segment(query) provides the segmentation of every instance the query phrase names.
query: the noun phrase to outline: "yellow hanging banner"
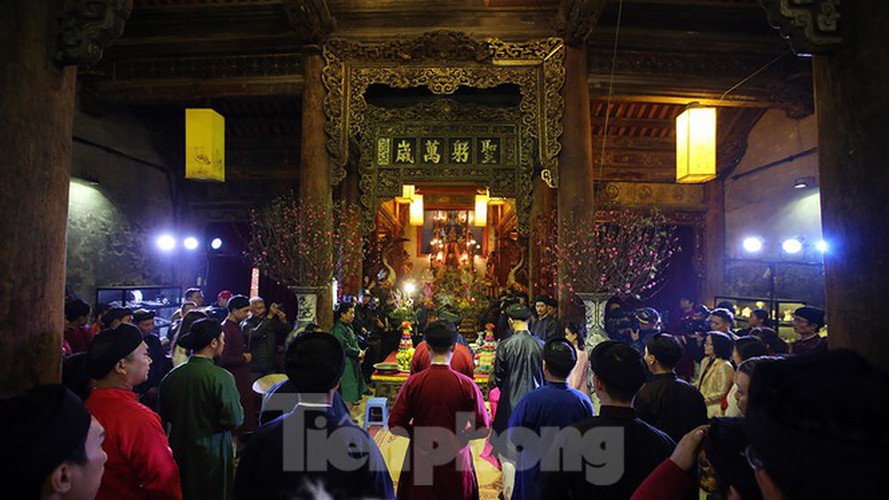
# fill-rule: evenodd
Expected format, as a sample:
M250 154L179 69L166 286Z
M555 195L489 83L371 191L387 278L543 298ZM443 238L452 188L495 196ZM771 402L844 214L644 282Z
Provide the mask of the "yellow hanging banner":
M225 182L225 118L212 109L186 109L185 178L193 180L214 181Z

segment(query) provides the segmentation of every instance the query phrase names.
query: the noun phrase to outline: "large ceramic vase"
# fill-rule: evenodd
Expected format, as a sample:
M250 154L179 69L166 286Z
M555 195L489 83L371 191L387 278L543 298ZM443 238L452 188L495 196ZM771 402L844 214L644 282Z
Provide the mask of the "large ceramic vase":
M606 293L592 293L576 292L576 295L583 301L585 309L585 323L587 335L585 344L589 349L609 338L604 328L605 306L612 294Z
M296 286L288 288L295 294L297 300L297 316L298 328L303 327L310 323L318 323L318 305L323 291L323 287L303 287Z

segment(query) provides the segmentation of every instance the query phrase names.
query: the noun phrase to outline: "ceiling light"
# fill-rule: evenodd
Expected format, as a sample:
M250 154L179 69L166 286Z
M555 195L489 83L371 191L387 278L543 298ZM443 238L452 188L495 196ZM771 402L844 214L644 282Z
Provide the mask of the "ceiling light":
M795 238L788 238L782 242L782 248L786 253L791 254L795 254L800 252L803 247L802 243L799 239Z
M176 240L171 234L165 234L158 237L156 241L156 244L159 249L163 251L171 251L175 248L176 244Z
M763 244L763 240L759 237L752 236L744 239L742 245L745 251L749 253L757 253L762 250Z
M188 237L184 239L183 244L186 249L192 251L198 248L199 244L197 238L193 237Z

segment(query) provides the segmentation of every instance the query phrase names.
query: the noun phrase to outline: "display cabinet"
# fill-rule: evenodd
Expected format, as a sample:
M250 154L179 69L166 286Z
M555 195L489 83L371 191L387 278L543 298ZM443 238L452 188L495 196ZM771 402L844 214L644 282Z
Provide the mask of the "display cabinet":
M165 338L170 326L170 318L181 305L182 297L182 288L178 286L111 286L107 287L98 287L96 293L96 303L105 303L122 307L127 307L133 310L144 309L156 312L156 329L161 338Z

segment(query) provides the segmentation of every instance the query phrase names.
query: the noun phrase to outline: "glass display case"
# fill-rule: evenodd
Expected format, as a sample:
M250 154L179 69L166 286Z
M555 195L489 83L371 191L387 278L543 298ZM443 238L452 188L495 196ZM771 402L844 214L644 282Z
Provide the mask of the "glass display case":
M96 293L96 303L105 303L122 307L127 307L133 310L145 309L156 312L155 324L157 332L161 338L165 337L170 327L170 318L181 305L182 297L182 288L178 286L116 286L112 287L98 287Z
M794 341L797 337L792 328L793 312L798 308L806 305L805 301L790 299L779 299L772 304L768 298L756 297L715 296L715 304L725 301L732 303L736 322L736 331L747 327L747 318L753 309L761 308L769 311L769 317L773 326L777 325L777 332L785 341Z

